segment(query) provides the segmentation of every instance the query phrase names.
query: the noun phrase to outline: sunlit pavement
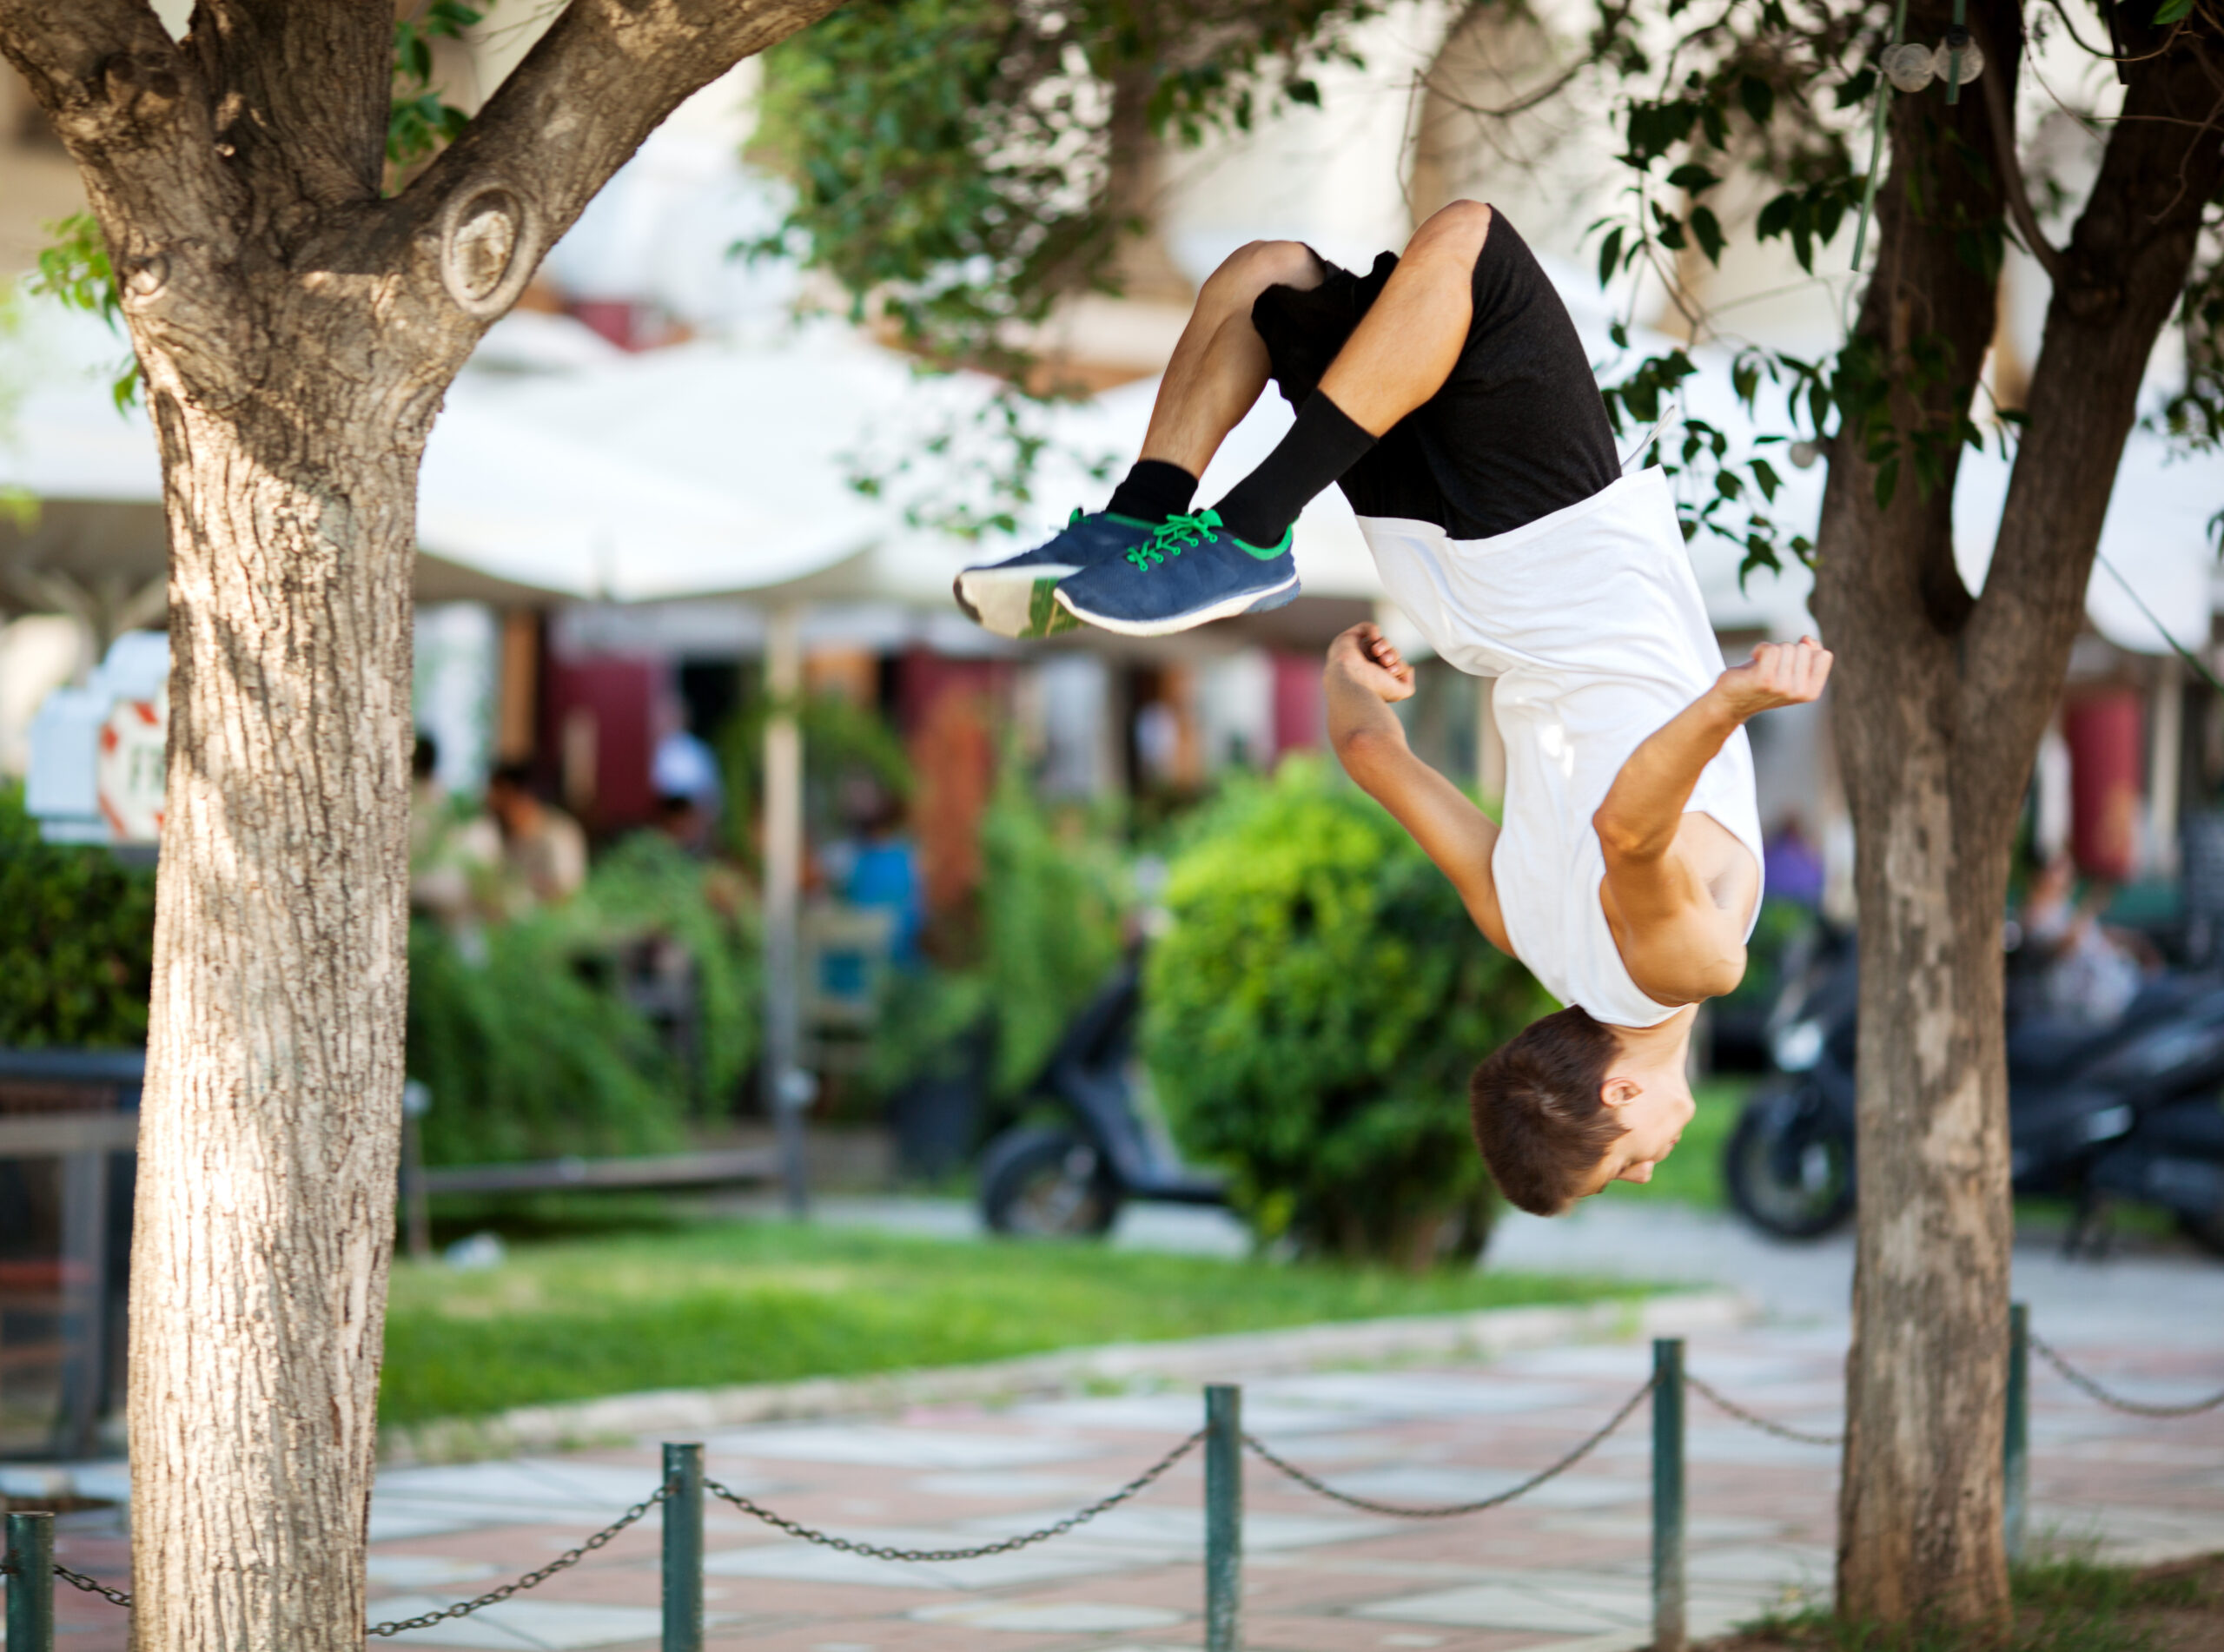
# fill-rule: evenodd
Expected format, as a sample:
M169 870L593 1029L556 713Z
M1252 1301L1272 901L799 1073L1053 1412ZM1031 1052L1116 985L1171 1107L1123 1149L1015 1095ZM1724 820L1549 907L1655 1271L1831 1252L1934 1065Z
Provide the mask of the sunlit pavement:
M1511 1508L1453 1521L1393 1522L1323 1502L1253 1459L1247 1470L1246 1645L1257 1652L1439 1648L1466 1652L1617 1652L1647 1642L1648 1435L1642 1411L1589 1458ZM710 1645L766 1652L1054 1652L1201 1647L1201 1470L1192 1457L1135 1502L1069 1535L1008 1556L951 1564L889 1563L811 1547L714 1503L708 1530ZM1162 1391L728 1431L705 1441L711 1475L797 1519L864 1540L908 1548L963 1546L1039 1526L1117 1486L1199 1424L1195 1391ZM1246 1384L1249 1428L1333 1483L1377 1498L1428 1503L1486 1496L1552 1461L1600 1424L1645 1378L1648 1350L1593 1345L1512 1355L1483 1367L1329 1372ZM1837 1428L1851 1241L1779 1247L1705 1213L1611 1199L1554 1224L1510 1218L1494 1239L1489 1265L1734 1284L1764 1309L1755 1326L1691 1339L1689 1368L1757 1411L1806 1431ZM391 1620L469 1597L575 1543L655 1484L656 1442L628 1448L382 1475L372 1512L371 1617ZM2039 1366L2034 1369L2034 1531L2129 1560L2224 1549L2224 1413L2154 1422L2108 1411ZM1829 1589L1837 1452L1757 1433L1692 1398L1689 1443L1691 1629L1700 1635ZM2128 1397L2168 1402L2224 1387L2224 1264L2159 1243L2071 1264L2035 1242L2018 1248L2016 1284L2042 1336ZM432 1647L648 1649L657 1639L655 1516L526 1596L399 1640ZM1134 1212L1122 1242L1181 1249L1241 1247L1241 1236L1216 1212ZM971 1217L954 1200L829 1202L821 1217L929 1232L966 1232ZM93 1652L123 1647L120 1611L64 1589L65 1645ZM120 1577L123 1545L76 1517L60 1545L65 1564Z

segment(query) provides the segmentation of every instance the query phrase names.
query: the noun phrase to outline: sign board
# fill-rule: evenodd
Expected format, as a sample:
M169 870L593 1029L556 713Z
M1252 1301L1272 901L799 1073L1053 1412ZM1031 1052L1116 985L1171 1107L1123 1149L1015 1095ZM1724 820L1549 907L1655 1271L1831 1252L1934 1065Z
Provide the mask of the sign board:
M48 841L151 846L158 842L162 814L169 669L168 638L159 632L142 632L121 635L83 686L59 687L43 702L32 723L25 804Z
M106 724L101 730L96 763L96 803L118 843L158 843L163 817L167 693L152 699L118 699L112 704Z

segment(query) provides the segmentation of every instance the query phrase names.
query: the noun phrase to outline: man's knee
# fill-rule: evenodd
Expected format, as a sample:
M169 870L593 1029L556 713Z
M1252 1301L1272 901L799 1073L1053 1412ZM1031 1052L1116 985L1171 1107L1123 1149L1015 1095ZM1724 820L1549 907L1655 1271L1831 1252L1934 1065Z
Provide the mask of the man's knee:
M1479 256L1492 221L1492 208L1482 202L1462 199L1443 206L1417 228L1407 246L1406 258L1440 256L1459 260L1470 265Z
M1246 307L1269 287L1281 285L1307 288L1319 284L1324 274L1318 258L1305 243L1293 241L1254 241L1233 252L1208 278L1200 299Z

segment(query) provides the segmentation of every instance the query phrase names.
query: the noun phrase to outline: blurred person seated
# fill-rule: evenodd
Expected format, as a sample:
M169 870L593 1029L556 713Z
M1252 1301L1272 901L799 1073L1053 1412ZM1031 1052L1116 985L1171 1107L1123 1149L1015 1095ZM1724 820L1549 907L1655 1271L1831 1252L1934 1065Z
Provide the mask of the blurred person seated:
M499 882L504 854L500 831L493 820L447 790L437 777L439 750L434 737L420 731L414 750L410 826L411 909L433 917L453 935L461 936L475 929L479 915Z
M695 796L674 793L658 796L653 829L690 856L705 857L711 852L712 816Z
M723 806L723 784L716 755L700 737L683 728L663 736L651 756L651 785L658 798L658 827L691 853L709 853ZM691 834L682 837L679 828Z
M904 801L878 780L855 776L842 789L843 812L851 827L850 835L822 849L817 860L826 884L851 906L890 909L897 915L889 960L900 967L917 961L924 915L923 895L916 844L905 830L906 811Z
M1815 911L1820 909L1825 885L1825 869L1821 854L1806 836L1803 816L1796 810L1788 812L1764 844L1764 886L1770 898L1786 901Z
M2139 992L2147 971L2137 944L2099 922L2109 894L2105 885L2095 884L2078 898L2075 862L2067 852L2057 855L2034 876L2022 917L2022 947L2029 949L2036 972L2031 1007L2035 1013L2069 1025L2098 1028L2118 1021Z
M585 883L588 865L586 837L579 823L563 810L544 801L531 789L531 769L526 763L513 762L499 764L488 779L486 805L500 826L504 851L505 909L513 916L540 904L557 904L569 899Z

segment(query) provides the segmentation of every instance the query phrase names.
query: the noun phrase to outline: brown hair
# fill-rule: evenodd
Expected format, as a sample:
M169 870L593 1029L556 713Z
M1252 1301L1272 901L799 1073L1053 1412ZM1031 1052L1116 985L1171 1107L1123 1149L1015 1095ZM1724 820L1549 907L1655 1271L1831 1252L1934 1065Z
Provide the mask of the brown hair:
M1501 1193L1518 1207L1537 1215L1558 1215L1578 1197L1610 1144L1625 1131L1599 1094L1618 1046L1612 1033L1579 1007L1569 1007L1532 1023L1476 1067L1470 1082L1471 1116L1476 1142Z

